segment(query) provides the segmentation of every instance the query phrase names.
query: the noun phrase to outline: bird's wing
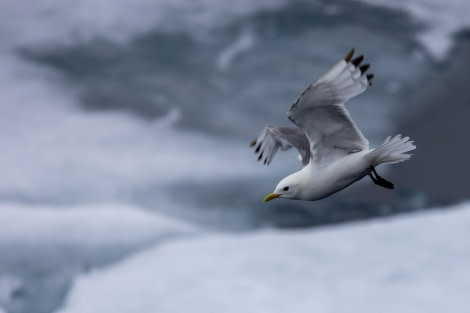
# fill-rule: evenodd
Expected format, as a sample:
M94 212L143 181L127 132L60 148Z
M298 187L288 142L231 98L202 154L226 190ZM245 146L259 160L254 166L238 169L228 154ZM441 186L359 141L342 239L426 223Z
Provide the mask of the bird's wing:
M355 50L351 50L347 55L305 90L289 109L287 113L289 119L303 130L309 142L312 160L319 162L323 160L330 160L350 153L368 148L368 141L354 123L344 105L347 100L363 92L371 84L372 74L365 74L370 64L360 66L363 56L352 59Z
M308 140L303 131L297 127L272 127L267 125L251 143L250 146L255 146L255 153L259 154L258 161L263 160L264 164L269 165L279 148L284 151L294 147L299 151L300 157L304 166L308 164L310 160L310 145Z

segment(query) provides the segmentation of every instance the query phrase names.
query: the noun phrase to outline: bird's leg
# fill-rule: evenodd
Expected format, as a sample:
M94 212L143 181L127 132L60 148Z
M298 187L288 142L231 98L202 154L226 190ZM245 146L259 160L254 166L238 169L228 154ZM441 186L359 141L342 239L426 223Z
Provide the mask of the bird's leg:
M378 174L373 166L370 167L372 173L369 173L369 177L371 177L372 181L376 184L382 187L389 189L394 189L394 184L389 181L386 180L380 176ZM375 177L371 174L373 173L375 176Z
M377 183L377 181L375 177L370 173L368 175L372 180L374 183Z

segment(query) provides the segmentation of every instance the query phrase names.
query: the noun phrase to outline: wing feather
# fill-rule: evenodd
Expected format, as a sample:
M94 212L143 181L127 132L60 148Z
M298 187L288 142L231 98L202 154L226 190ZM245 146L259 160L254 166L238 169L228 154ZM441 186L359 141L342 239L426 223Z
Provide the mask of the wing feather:
M263 160L264 164L269 165L277 151L280 149L284 151L294 147L298 150L304 166L308 164L310 160L310 145L308 140L303 131L297 127L272 127L267 125L251 143L250 146L255 147L255 154L258 154L258 161Z
M289 119L304 132L310 144L310 154L313 160L343 156L349 153L368 148L368 141L354 123L344 105L347 100L365 91L374 75L366 75L369 65L360 66L363 56L352 59L355 50L351 50L346 57L337 63L304 91L289 109L287 114Z

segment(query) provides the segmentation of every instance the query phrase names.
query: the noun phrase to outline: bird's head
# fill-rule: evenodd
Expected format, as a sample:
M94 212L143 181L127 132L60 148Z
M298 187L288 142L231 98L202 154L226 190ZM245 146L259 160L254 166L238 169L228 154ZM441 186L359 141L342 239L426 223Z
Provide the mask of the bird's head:
M280 181L273 192L269 194L264 198L264 203L274 199L278 198L295 199L299 199L302 190L302 186L299 173L297 172L286 177Z

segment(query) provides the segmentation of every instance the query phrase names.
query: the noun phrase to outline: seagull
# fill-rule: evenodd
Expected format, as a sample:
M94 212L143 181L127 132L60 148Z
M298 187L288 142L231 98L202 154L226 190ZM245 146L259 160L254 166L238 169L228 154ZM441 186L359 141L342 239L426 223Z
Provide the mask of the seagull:
M398 135L386 138L382 144L374 149L369 149L369 143L351 118L344 104L349 99L365 91L370 85L374 75L366 73L370 66L369 64L360 65L364 59L363 54L353 59L354 48L348 54L306 89L288 109L287 118L297 126L287 127L273 127L268 124L250 144L258 155L258 161L263 160L264 164L269 165L278 150L284 151L293 147L297 149L302 165L302 169L282 179L277 185L274 191L264 198L264 202L279 198L313 201L325 198L345 188L366 176L370 177L376 185L389 189L394 189L394 185L377 174L375 167L385 163L398 163L409 159L412 155L406 153L416 148L411 138Z

